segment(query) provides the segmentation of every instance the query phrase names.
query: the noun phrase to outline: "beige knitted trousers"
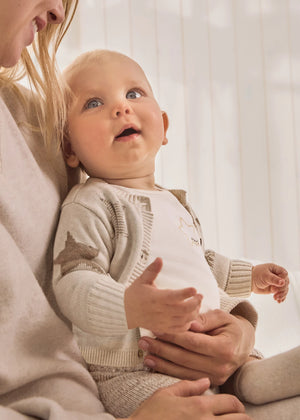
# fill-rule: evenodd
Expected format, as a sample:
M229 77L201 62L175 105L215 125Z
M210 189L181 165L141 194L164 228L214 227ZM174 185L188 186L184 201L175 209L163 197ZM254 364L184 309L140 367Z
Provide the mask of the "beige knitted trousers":
M107 411L111 414L118 418L128 417L137 409L139 405L157 390L162 387L168 386L179 381L179 379L158 373L153 373L148 370L144 369L133 371L122 369L106 368L95 365L89 365L89 370L97 385L100 399Z
M300 417L300 346L294 349L270 358L247 363L238 370L234 379L235 395L245 403L246 411L254 420L295 420ZM117 417L129 417L138 406L158 389L178 382L179 379L165 375L151 372L143 367L137 371L132 371L128 369L121 369L107 368L95 365L90 365L89 370L97 385L100 398L107 411ZM204 394L212 394L214 390L209 390Z

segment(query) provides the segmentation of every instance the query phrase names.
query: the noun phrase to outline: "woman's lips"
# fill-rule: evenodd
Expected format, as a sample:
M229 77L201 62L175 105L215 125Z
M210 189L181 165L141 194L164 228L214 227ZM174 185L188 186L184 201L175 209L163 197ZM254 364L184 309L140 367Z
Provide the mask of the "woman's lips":
M47 23L47 22L39 17L35 17L34 21L36 25L37 29L38 32L44 29Z
M32 21L31 23L31 27L30 32L25 42L26 47L27 46L31 45L34 40L35 36L35 34L45 28L45 27L47 23L42 19L38 17L35 17Z

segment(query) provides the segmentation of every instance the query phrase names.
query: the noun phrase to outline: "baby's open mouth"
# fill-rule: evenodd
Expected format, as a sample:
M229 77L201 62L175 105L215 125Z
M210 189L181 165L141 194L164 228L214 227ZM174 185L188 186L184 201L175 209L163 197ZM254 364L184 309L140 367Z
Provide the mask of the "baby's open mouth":
M138 134L141 132L137 130L132 127L131 127L129 128L128 128L122 131L119 135L115 137L116 139L132 135L133 134Z

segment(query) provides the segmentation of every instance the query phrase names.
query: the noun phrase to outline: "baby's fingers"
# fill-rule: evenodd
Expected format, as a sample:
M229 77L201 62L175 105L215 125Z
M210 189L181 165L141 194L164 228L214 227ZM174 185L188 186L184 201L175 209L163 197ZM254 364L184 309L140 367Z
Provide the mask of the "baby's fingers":
M198 294L195 288L191 287L188 288L180 289L176 290L172 290L168 289L162 290L164 292L162 296L166 303L170 304L174 304L192 297Z
M271 293L276 293L283 292L281 293L285 292L285 294L287 294L289 289L289 278L285 279L284 284L279 287L272 285L270 289L271 291Z
M275 293L273 297L275 301L279 302L277 303L281 303L285 300L287 293L287 292L277 292L279 293Z
M271 272L272 272L278 276L282 278L286 278L288 275L288 273L285 268L282 267L278 265L274 264L272 264L271 267Z
M279 287L283 287L285 285L286 281L287 280L278 276L280 275L275 275L273 274L269 276L267 280L268 285L276 286Z
M172 328L171 332L182 332L187 331L190 327L192 322L198 317L200 310L201 302L203 298L202 295L197 295L193 297L175 306L174 305L175 311L175 315L172 320Z
M195 319L194 315L198 315L203 297L201 294L198 294L178 304L176 310L177 313L186 314L192 314L191 319L191 320Z
M274 300L275 300L279 303L283 302L285 299L287 295L289 289L288 284L284 287L279 289L273 290L274 294L273 296Z

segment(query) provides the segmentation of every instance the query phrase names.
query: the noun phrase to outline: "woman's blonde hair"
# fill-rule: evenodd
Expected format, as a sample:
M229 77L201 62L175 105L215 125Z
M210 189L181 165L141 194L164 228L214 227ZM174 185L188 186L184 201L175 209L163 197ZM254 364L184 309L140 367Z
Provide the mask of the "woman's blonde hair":
M42 31L38 33L32 45L33 55L25 48L18 63L12 69L0 69L0 86L10 85L13 88L21 95L14 83L27 75L32 91L37 93L39 100L35 101L36 105L36 111L40 129L46 145L50 145L54 140L58 146L61 144L66 117L66 108L62 84L57 68L56 59L56 52L74 16L79 0L63 0L63 4L65 11L65 18L64 22L58 25L50 24ZM34 62L36 58L37 66Z

